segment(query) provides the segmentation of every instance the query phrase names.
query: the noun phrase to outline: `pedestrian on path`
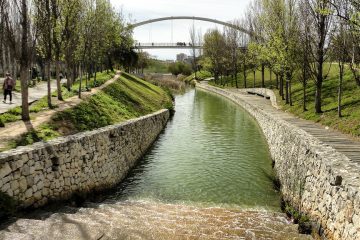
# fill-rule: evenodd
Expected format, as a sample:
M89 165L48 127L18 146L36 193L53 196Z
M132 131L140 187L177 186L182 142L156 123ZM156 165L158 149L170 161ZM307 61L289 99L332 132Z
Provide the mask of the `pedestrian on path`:
M6 103L7 94L8 95L9 95L10 100L10 104L12 104L12 92L16 85L16 81L10 77L10 73L6 73L6 76L3 84L4 96L4 101L2 102Z

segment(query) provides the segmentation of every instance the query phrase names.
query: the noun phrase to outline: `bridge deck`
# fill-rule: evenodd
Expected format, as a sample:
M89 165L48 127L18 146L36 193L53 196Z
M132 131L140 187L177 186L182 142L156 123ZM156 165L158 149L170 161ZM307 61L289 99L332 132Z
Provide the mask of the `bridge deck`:
M138 49L195 49L202 49L203 47L203 45L193 45L190 43L180 42L178 43L136 43L133 47L133 48ZM245 47L240 47L238 48L244 50L247 48Z

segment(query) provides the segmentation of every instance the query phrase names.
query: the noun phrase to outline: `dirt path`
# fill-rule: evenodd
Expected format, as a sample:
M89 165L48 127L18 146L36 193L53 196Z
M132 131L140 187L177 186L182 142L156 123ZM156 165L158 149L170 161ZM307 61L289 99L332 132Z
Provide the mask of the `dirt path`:
M19 121L11 123L6 124L5 128L0 128L0 149L6 149L7 145L8 145L9 141L16 139L23 134L36 128L42 124L50 121L51 117L58 112L60 112L73 107L77 105L89 97L95 94L100 90L104 88L117 80L120 76L120 72L117 72L114 78L108 81L104 84L97 88L93 88L90 92L83 92L80 100L78 96L74 96L63 101L60 101L55 98L54 97L53 102L57 107L57 108L44 111L37 113L31 115L32 120L28 121Z

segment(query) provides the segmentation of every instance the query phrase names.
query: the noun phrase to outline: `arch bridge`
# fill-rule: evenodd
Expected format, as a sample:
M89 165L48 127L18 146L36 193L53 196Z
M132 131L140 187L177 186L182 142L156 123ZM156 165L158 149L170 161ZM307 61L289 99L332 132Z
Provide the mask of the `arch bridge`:
M157 22L173 20L195 20L209 22L219 24L236 30L244 33L250 36L254 36L252 32L242 27L235 24L214 19L201 17L189 16L170 16L172 17L167 17L152 19L136 23L129 25L129 27L133 28L133 29L141 26ZM190 44L186 43L184 45L177 43L148 43L144 44L140 43L137 43L134 47L134 48L141 49L167 49L178 48L182 49L187 48L191 49L195 47L196 48L202 48L202 46L190 46Z

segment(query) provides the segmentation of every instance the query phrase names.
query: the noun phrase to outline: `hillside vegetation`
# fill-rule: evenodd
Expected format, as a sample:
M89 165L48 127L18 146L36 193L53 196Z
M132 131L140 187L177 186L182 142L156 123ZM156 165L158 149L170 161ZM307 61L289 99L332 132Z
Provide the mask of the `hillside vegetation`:
M125 73L123 73L119 79L85 100L76 106L54 115L50 122L42 124L39 128L33 130L24 135L19 139L10 143L11 147L31 144L38 141L45 140L49 140L56 137L74 134L78 132L86 131L118 123L152 113L158 110L165 108L171 109L173 106L171 96L164 90L147 82Z

